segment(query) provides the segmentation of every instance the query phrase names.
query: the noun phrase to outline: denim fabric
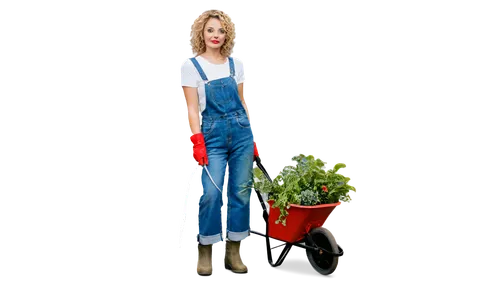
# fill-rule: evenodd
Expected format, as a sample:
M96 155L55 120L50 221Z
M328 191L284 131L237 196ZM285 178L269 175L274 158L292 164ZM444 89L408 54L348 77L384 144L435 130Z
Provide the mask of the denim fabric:
M202 114L202 123L201 130L204 136L208 159L207 168L215 183L222 191L226 167L229 167L227 191L228 200L226 237L233 241L241 241L250 234L250 204L251 186L253 179L253 135L248 117L239 97L236 82L234 78L234 60L229 56L230 70L230 76L209 81L195 58L190 58L205 82L206 107ZM204 169L202 176L203 193L199 202L199 228L198 241L202 244L212 244L222 240L221 208L223 204L222 194L212 182Z

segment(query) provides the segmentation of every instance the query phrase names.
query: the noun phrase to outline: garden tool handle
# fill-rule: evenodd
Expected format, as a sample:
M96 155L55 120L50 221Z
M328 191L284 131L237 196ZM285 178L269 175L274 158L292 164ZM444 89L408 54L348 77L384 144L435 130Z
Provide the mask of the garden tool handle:
M264 174L267 179L271 182L272 182L272 180L265 169L261 162L261 160L259 156L256 156L256 161L257 165L261 170Z

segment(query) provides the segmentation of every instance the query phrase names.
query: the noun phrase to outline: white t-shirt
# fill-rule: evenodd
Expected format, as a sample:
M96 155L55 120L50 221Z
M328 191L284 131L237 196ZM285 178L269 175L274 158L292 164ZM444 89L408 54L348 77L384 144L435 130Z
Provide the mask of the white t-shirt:
M194 65L190 59L187 59L183 64L181 68L181 82L182 86L197 87L200 113L203 112L206 106L205 83ZM195 57L209 81L230 76L230 72L229 59L227 58L225 64L214 64L209 62L201 56L197 56ZM235 70L235 78L237 85L245 81L243 65L239 59L232 57L233 59Z

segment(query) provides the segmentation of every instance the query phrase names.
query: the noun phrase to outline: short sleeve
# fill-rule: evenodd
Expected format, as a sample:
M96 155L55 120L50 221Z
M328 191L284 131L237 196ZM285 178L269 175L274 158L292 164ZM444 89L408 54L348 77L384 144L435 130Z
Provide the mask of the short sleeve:
M237 84L243 83L245 80L244 67L242 61L238 59L236 59L235 62L235 75Z
M196 74L195 73L195 68L193 64L191 63L189 59L184 62L184 63L181 68L181 85L184 86L193 87L197 87L198 85L198 78Z

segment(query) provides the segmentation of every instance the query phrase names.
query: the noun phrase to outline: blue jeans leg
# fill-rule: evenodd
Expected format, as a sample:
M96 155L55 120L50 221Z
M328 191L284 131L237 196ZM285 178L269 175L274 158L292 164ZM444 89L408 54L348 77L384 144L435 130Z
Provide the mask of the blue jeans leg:
M203 168L202 175L203 194L201 197L199 203L199 230L198 239L199 243L204 245L213 244L222 240L221 210L222 204L223 206L222 194L214 185L207 173ZM223 190L224 177L225 175L227 160L227 153L225 150L218 148L208 149L207 148L209 165L205 166L209 169L210 174L220 190Z
M228 192L227 239L234 241L240 241L247 237L250 233L250 203L251 187L253 180L253 137L250 129L241 129L241 127L236 127L237 133L240 140L233 141L234 145L229 155L228 163L229 167Z

